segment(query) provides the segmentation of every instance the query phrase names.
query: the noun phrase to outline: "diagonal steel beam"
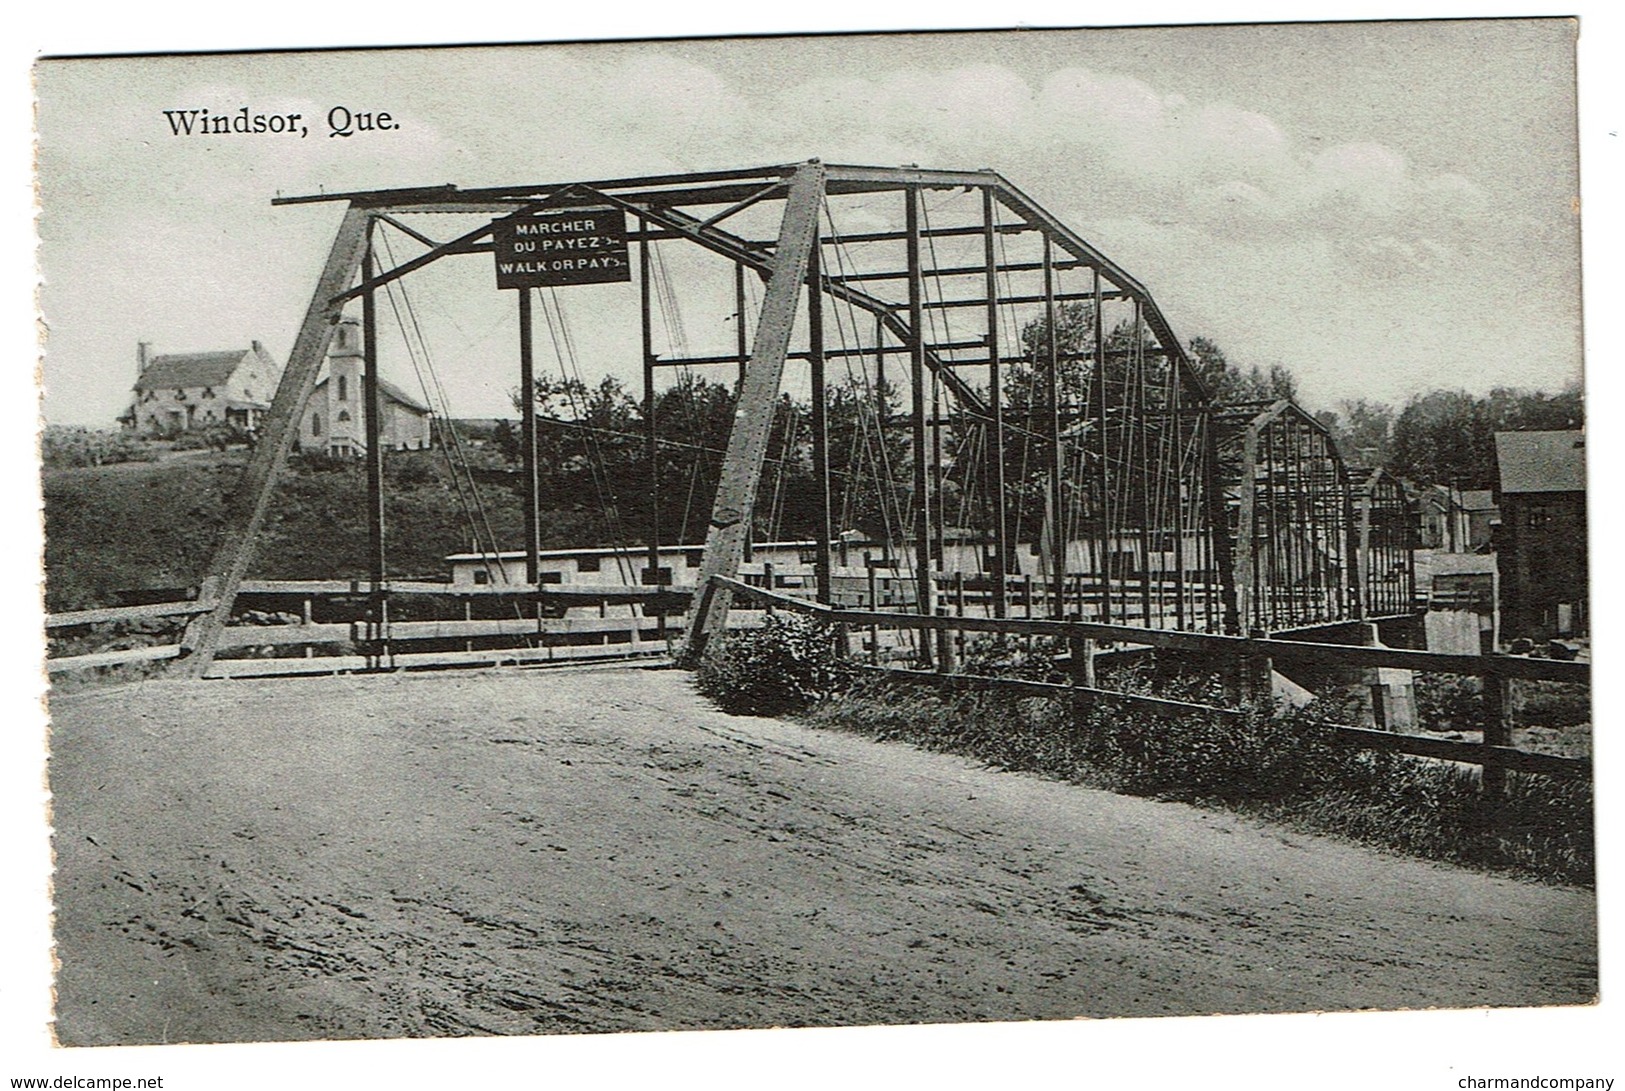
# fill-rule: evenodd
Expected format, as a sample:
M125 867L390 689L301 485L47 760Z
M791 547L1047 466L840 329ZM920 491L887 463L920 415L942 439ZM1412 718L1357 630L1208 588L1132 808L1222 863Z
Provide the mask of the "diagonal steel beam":
M719 575L735 579L751 529L752 516L802 286L807 275L823 197L824 167L815 161L800 168L790 181L783 218L749 362L740 391L735 417L722 465L698 581L700 592L679 660L690 665L698 661L712 638L725 629L732 593L711 577Z
M212 662L241 581L254 557L257 543L277 481L292 445L301 415L344 307L338 295L355 277L361 265L375 213L352 205L342 220L268 412L260 428L252 456L237 489L229 497L226 530L213 555L199 597L214 604L210 612L192 620L183 638L183 673L200 678Z
M613 195L601 194L607 201L677 232L709 249L766 275L772 271L773 254L748 241L719 229L675 208L652 208L620 200ZM884 300L849 286L836 277L825 275L822 280L825 293L877 316L885 327L905 345L912 343L913 337L907 322L896 313L896 307ZM927 348L926 365L942 377L943 383L971 415L986 419L989 415L988 406L977 391L952 371L953 367Z

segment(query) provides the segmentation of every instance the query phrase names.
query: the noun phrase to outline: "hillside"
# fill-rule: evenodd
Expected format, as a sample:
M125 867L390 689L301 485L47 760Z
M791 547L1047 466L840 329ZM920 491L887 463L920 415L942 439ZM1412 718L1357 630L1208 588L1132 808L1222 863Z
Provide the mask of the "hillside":
M192 586L198 583L223 527L225 498L240 480L246 453L192 452L160 461L46 470L43 476L47 610L58 611L112 603L120 589ZM266 579L364 578L367 572L367 532L363 465L294 459L281 480L250 576ZM386 536L390 575L429 578L446 573L445 555L468 549L474 536L439 452L392 453L387 463ZM517 494L503 484L482 483L478 493L496 540L506 549L521 545L523 518ZM551 510L542 512L542 542L551 546L596 544L601 538L600 520L586 510Z

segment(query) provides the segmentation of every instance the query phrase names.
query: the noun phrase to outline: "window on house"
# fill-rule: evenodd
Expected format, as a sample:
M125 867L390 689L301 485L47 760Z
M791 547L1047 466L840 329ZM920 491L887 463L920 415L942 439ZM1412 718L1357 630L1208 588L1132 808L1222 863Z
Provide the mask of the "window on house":
M206 399L212 399L216 397L215 393L211 387L205 387L201 394L201 398Z
M337 421L342 423L351 421L351 416L347 410L341 410L336 417Z
M601 571L601 557L595 555L591 556L582 556L577 559L577 571L583 573L597 573Z
M556 571L542 571L538 573L538 580L539 584L562 584L562 572Z
M697 568L701 566L703 553L702 551L692 550L685 553L685 562L687 568Z
M322 435L321 418L319 414L313 414L311 421L311 432L313 436L318 436Z
M1552 516L1550 507L1544 503L1533 503L1528 506L1526 514L1526 525L1532 528L1547 526L1551 521Z
M485 585L489 584L491 579L490 572L484 569L476 569L473 574L474 583L478 585Z
M337 380L337 397L339 401L347 401L347 376L340 375Z
M175 399L180 400L185 400L186 396L184 389L176 389L174 392Z

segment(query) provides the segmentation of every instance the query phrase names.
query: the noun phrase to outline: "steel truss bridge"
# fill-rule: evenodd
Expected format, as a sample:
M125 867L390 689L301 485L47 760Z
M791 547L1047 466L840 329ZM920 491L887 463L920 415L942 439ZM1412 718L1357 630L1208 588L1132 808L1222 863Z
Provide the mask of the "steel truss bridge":
M197 673L210 664L335 328L349 303L362 305L367 398L376 399L377 293L437 260L492 251L496 222L571 209L621 209L638 273L645 404L651 456L657 372L666 367L738 369L735 421L721 462L687 640L694 655L725 625L730 593L710 576L735 577L747 548L778 398L789 380L811 389L811 464L817 483L817 599L831 602L838 482L830 474L828 403L833 368L879 394L867 444L902 439L903 463L886 468L908 487L895 527L896 565L917 584L916 610L936 613L938 574L957 545L973 542L991 617L1007 617L1022 553L1037 559L1048 616L1196 632L1253 635L1410 612L1415 590L1404 492L1382 472L1347 467L1321 424L1291 402L1219 406L1147 288L996 172L848 166L810 162L762 168L469 190L448 186L278 198L277 205L341 202L346 208L201 593L214 607L191 623L183 644ZM696 247L733 283L737 320L729 352L656 355L652 348L651 257L666 242ZM534 400L527 397L522 432L528 487L526 546L534 582L538 549ZM374 434L367 442L375 589L384 588L381 449ZM532 389L531 288L519 293L521 389ZM373 238L382 227L413 240L416 255L382 269ZM450 216L477 222L446 242L428 234ZM906 394L906 409L886 411L885 390ZM647 497L658 529L660 497L652 486ZM644 542L657 572L659 540Z

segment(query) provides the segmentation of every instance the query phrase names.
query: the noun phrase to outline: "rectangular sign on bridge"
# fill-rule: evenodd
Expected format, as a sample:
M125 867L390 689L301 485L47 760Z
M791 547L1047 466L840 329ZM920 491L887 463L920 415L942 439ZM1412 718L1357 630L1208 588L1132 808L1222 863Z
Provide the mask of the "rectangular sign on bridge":
M630 281L631 274L625 212L614 208L588 208L512 217L494 222L493 237L498 289L512 289Z

